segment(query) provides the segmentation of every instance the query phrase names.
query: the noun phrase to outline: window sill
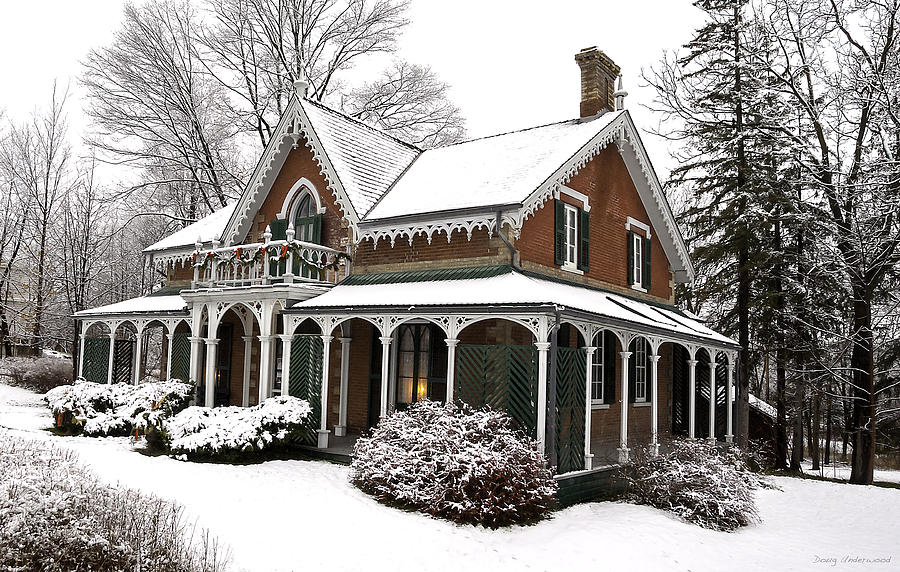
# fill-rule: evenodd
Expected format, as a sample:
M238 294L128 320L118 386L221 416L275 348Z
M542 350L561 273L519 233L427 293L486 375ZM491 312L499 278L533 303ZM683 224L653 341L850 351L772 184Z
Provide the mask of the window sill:
M574 265L565 265L565 264L560 266L561 269L568 272L579 275L584 275L584 272L580 270Z
M631 287L632 289L643 293L647 293L648 292L647 289L646 289L639 285L632 285Z
M591 408L593 410L605 410L610 408L610 404L598 403L592 403Z
M646 401L644 402L636 402L631 405L634 407L650 407L651 403Z

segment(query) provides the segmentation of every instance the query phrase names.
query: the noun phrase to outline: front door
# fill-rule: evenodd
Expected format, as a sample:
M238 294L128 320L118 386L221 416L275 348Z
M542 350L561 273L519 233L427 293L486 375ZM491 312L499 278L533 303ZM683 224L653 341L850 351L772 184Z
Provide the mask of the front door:
M229 323L220 324L218 335L219 341L217 349L217 359L215 375L215 387L214 406L230 406L231 367L231 361L233 334L233 324Z
M446 401L446 376L447 354L445 338L441 330L432 324L404 324L398 330L398 351L396 397L397 409L404 409L413 403L427 399L442 402Z

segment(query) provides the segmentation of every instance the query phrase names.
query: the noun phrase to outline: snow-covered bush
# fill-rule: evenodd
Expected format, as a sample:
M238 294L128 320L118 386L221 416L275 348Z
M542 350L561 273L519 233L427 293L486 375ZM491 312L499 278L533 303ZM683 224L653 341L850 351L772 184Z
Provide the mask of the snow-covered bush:
M664 444L667 452L654 457L645 449L636 449L631 462L622 469L629 488L627 495L629 500L672 512L687 521L714 530L730 531L760 521L752 490L769 486L762 476L754 472L748 467L744 454L735 448L721 449L702 440L687 440L677 439Z
M149 426L156 426L164 419L186 408L193 393L193 385L174 380L159 382L148 382L137 385L121 384L101 384L78 379L74 385L61 386L48 391L44 398L56 418L58 428L72 434L84 433L89 436L124 436L137 432L146 432Z
M73 378L73 369L71 359L60 357L46 357L10 357L0 360L0 376L11 385L23 387L43 393L57 386L71 383Z
M235 460L265 450L290 444L302 436L312 409L307 401L291 396L277 396L265 400L262 404L251 407L220 407L216 408L190 407L163 422L161 439L162 445L170 454L195 459Z
M20 439L0 431L0 570L62 572L81 570L106 571L186 572L223 570L228 558L213 540L184 520L181 506L127 489L103 484L94 474L79 464L73 453L44 441Z
M536 443L512 428L511 418L504 413L488 409L476 411L468 406L423 401L383 419L369 436L356 440L351 468L351 479L357 487L384 502L414 509L437 516L461 522L495 527L538 521L552 509L558 488L544 456Z

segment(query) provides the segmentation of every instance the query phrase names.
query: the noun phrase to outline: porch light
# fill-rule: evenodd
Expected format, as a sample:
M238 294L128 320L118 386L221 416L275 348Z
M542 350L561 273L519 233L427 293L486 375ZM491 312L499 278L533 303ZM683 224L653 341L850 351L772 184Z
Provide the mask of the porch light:
M417 385L417 401L421 401L427 398L427 380L420 379Z

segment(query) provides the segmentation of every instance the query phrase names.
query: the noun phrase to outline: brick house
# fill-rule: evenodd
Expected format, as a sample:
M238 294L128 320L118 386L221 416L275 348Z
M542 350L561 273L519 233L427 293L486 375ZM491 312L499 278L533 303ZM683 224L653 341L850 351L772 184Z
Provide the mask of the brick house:
M593 47L575 55L581 74L580 118L428 150L417 149L306 98L306 85L300 82L239 201L147 248L145 254L166 277L164 286L147 296L81 312L80 375L93 381L135 381L157 368L159 377L195 380L200 404L249 406L278 393L302 397L312 402L316 417L309 436L311 446L338 449L390 411L422 399L457 400L505 409L525 432L541 442L562 474L626 461L636 443L657 448L660 436L674 433L731 441L735 343L673 305L673 284L692 280L694 271L682 238L624 100L618 66ZM147 364L145 346L152 330L162 342L160 364Z

